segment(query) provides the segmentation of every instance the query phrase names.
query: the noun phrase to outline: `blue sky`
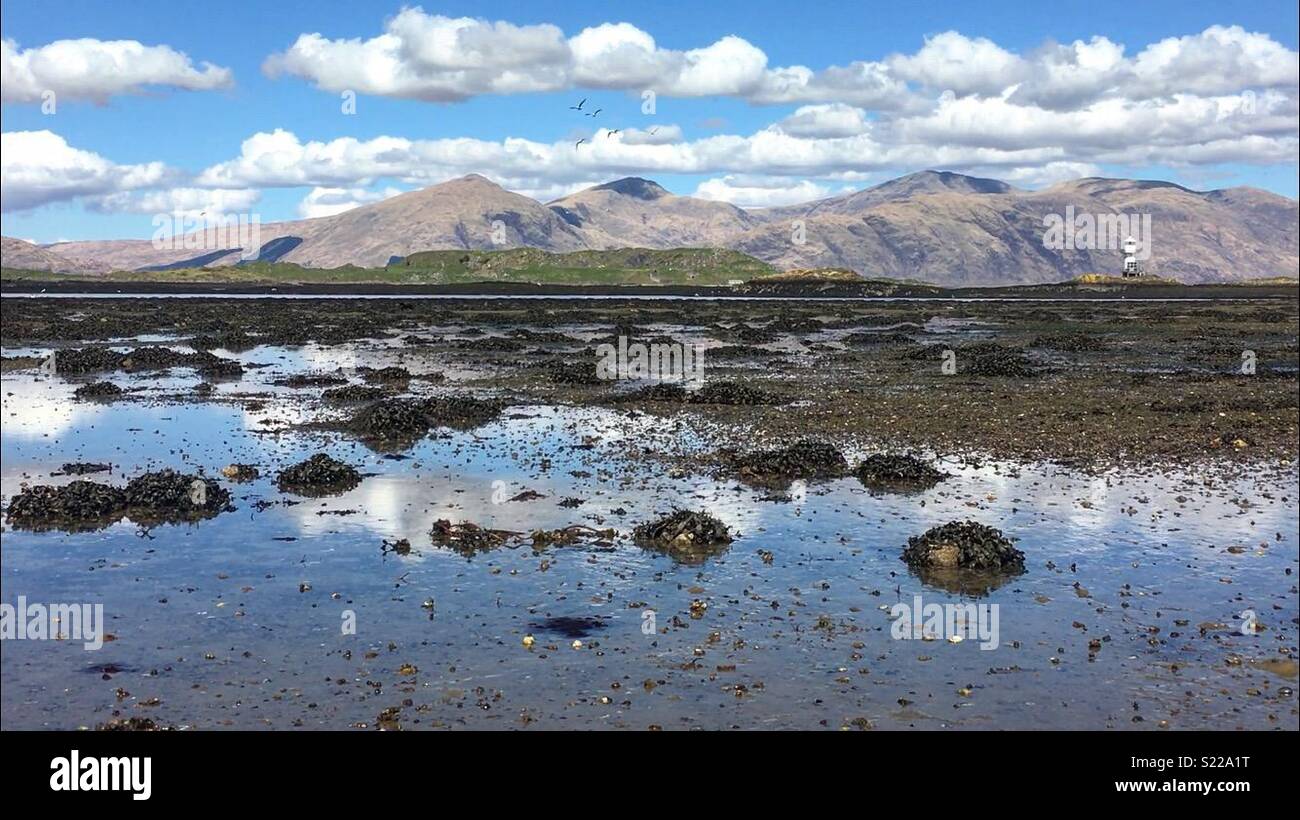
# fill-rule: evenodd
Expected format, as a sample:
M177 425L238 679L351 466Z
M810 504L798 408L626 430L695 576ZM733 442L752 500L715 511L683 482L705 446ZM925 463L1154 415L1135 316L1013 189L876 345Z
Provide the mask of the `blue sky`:
M822 92L775 100L750 91L658 93L654 116L642 114L639 86L610 77L605 89L572 78L550 82L555 63L536 69L542 88L506 93L469 92L456 102L425 101L400 90L358 94L356 115L342 115L338 91L370 69L328 57L323 67L290 69L270 78L262 68L269 55L287 53L302 34L319 33L325 42L376 38L402 5L366 2L187 3L28 2L9 0L0 13L4 39L18 54L62 40L133 41L185 54L199 70L206 61L229 71L233 82L194 91L164 82L124 88L97 101L77 97L93 81L66 67L33 78L61 90L53 116L6 84L3 132L51 132L92 169L42 166L48 141L8 141L5 162L4 234L45 242L73 238L149 237L152 211L174 191L219 188L240 191L235 210L252 209L266 222L312 213L303 200L318 188L322 201L359 202L473 171L544 199L604 179L633 174L652 177L676 193L709 195L747 205L777 204L864 187L910 171L934 166L995 176L1029 188L1088 173L1169 179L1199 189L1248 184L1296 198L1296 86L1290 66L1297 49L1297 7L1289 2L1092 2L1079 6L1019 3L617 2L590 4L425 2L417 19L469 17L521 27L556 26L566 39L604 23L626 23L652 37L666 67L680 54L734 37L766 56L766 69L803 65L814 72L861 62L891 65L884 71L908 89L884 104ZM1144 67L1061 107L1040 94L1010 112L996 100L1010 92L995 83L957 89L956 102L968 104L942 120L929 110L944 84L944 59L971 60L954 77L1006 71L1007 86L1046 74L1036 60L1046 43L1104 40L1123 46L1127 61L1167 38L1194 38L1217 26L1243 31L1183 42L1184 56L1158 71ZM373 141L386 136L408 141L402 162L375 161L382 172L322 170L306 158L268 157L200 179L204 171L239 158L245 139L282 129L300 144L356 139L371 160L382 153ZM1194 110L1248 92L1264 112L1211 138L1199 133ZM1106 118L1109 105L1127 105L1136 133L1120 138L1108 132L1080 142L1078 125ZM599 132L598 127L681 130L673 142L612 148L628 135ZM144 176L124 170L154 163L166 168L162 177L111 200L113 180ZM529 169L507 140L547 147ZM588 119L566 107L584 96L605 110ZM946 34L947 53L925 54L927 39ZM809 105L807 133L796 134L791 116ZM511 50L488 36L489 61ZM577 138L586 136L591 154L566 153ZM856 133L836 129L841 117L860 118ZM1025 65L997 67L1001 52L1018 57ZM1012 118L1021 125L999 129L997 118ZM276 173L253 172L259 163L276 166ZM958 138L945 122L970 128ZM1005 140L1017 127L1027 132L1021 140ZM730 50L716 64L730 72ZM1175 114L1170 99L1186 96Z

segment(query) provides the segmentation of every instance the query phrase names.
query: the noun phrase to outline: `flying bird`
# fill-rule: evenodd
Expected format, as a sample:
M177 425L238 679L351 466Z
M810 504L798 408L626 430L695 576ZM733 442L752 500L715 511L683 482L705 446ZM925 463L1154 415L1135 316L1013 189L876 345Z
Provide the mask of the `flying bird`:
M656 134L659 129L658 127L653 127L648 133L649 136L654 136L652 135Z
M603 109L602 108L598 108L593 112L587 115L594 117L603 111Z
M621 129L612 129L607 132L607 137L611 137L616 134L620 133Z
M587 98L584 98L575 106L568 107L572 110L576 110L581 111L583 106L587 100Z
M585 138L580 138L575 144L575 150L577 150L579 146L585 142Z

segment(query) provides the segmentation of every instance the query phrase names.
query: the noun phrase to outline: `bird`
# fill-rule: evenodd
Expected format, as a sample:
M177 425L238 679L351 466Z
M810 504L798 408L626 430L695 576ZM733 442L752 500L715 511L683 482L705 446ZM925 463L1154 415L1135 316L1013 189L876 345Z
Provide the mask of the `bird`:
M575 144L575 150L577 150L579 146L585 142L585 138L580 138Z
M620 133L621 129L612 129L607 132L607 137L611 137L616 134Z
M650 136L654 136L652 135L656 134L659 129L657 126L653 128L648 132L649 137Z
M603 111L603 109L602 108L598 108L593 112L587 115L594 117Z
M583 106L587 100L587 98L584 98L575 106L568 107L572 110L576 110L581 111Z

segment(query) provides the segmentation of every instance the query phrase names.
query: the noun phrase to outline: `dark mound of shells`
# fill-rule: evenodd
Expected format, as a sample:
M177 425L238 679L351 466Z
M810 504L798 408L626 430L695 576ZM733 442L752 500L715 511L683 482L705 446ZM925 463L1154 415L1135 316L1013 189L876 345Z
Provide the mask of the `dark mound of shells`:
M828 443L805 439L788 447L763 450L740 456L736 461L736 470L742 480L759 483L797 479L832 478L841 477L848 472L849 466L840 451Z
M911 537L901 557L910 566L916 568L994 570L1019 573L1024 571L1024 553L1014 547L1012 542L998 529L972 521L956 521L929 529L924 535Z
M277 486L284 491L306 496L316 496L336 494L351 490L361 482L361 474L351 465L339 461L323 453L318 453L305 460L280 471L277 476Z
M865 458L856 468L855 473L861 483L866 487L890 490L913 490L928 489L946 478L947 474L934 468L930 463L914 456L897 454L875 454Z
M683 563L697 563L725 551L733 540L727 526L716 518L706 513L679 509L657 520L639 525L634 530L634 539L637 544L645 548L664 553Z

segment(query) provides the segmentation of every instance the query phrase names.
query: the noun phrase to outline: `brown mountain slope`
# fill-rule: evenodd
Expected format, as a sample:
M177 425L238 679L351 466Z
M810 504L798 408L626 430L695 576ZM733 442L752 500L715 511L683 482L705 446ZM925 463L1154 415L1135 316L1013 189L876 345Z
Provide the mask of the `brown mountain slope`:
M96 267L73 260L57 252L24 240L10 237L0 237L0 260L4 267L17 269L47 271L62 273L90 273L108 269L105 267Z
M1082 179L1031 192L981 183L963 190L932 172L910 175L907 194L899 197L893 182L844 197L770 211L771 222L727 241L726 245L782 267L850 267L865 275L916 278L947 285L1035 283L1058 281L1087 273L1118 273L1124 256L1118 247L1053 248L1044 241L1048 215L1066 216L1070 206L1076 214L1150 216L1151 257L1143 263L1148 272L1189 282L1230 281L1265 276L1296 276L1300 261L1297 202L1267 192L1244 188L1201 193L1170 183L1135 180ZM793 241L798 220L804 223L805 244ZM927 186L918 177L931 178Z
M602 249L629 247L657 248L723 246L726 239L760 224L762 219L732 204L670 194L655 182L638 178L625 178L587 189L551 202L548 207L573 227L581 231L591 248Z
M1144 265L1150 273L1191 282L1228 281L1267 276L1296 277L1300 262L1299 209L1295 200L1247 187L1199 193L1168 182L1092 178L1063 183L1038 191L1019 190L999 181L926 170L857 192L796 206L748 211L729 204L674 195L647 179L627 178L584 190L544 205L475 174L327 217L262 225L264 258L315 267L382 266L392 258L427 250L532 247L559 252L587 249L713 247L736 249L783 268L848 267L864 275L926 280L943 285L986 285L1054 282L1089 273L1118 273L1123 257L1117 246L1094 249L1054 248L1045 243L1045 217L1075 214L1151 216L1151 255ZM156 251L147 240L63 243L46 248L77 264L126 269L171 264L231 265L239 254L200 257L201 251ZM796 242L796 223L802 223L803 244Z

